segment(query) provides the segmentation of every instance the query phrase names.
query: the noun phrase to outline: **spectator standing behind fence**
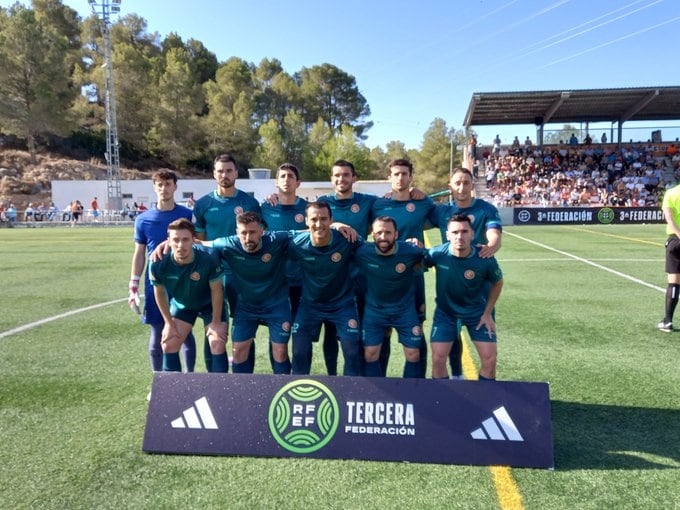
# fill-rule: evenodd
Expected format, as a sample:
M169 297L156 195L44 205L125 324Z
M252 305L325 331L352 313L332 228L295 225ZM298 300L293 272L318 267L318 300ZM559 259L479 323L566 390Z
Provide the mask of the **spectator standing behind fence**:
M30 222L34 221L34 214L35 210L32 202L29 202L29 203L24 212L24 219L26 222Z
M665 313L663 321L657 323L657 328L661 331L669 333L673 331L673 316L678 302L680 290L680 184L666 191L663 199L662 210L667 224L666 228L666 232L668 236L665 246L666 250L666 257L665 270L667 274L667 285L665 303Z
M99 210L98 201L97 197L94 197L90 205L94 222L98 222L99 220Z
M75 226L76 223L81 219L84 208L82 204L79 200L72 201L71 210L71 227Z

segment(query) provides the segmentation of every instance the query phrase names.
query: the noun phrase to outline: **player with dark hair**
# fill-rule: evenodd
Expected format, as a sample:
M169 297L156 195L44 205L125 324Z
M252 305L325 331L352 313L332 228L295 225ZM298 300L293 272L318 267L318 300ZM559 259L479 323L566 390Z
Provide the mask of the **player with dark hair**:
M288 354L288 344L291 328L291 310L286 277L286 257L290 236L288 232L264 232L259 214L252 212L244 212L236 216L237 232L235 236L223 237L210 242L218 254L233 270L232 277L238 296L237 305L234 312L232 332L233 354L233 373L252 373L255 367L247 361L259 323L268 326L272 358L272 369L275 374L290 374L291 366Z
M413 164L407 159L402 158L392 160L387 164L388 174L391 183L392 191L390 198L379 198L375 202L371 211L375 217L386 215L394 218L399 227L399 232L402 239L417 239L420 243L424 243L424 229L429 223L429 218L436 206L430 197L425 197L420 200L413 200L410 190L413 178ZM423 272L415 273L415 305L422 327L426 314L425 285ZM421 342L420 362L421 368L421 377L425 376L427 360L427 343L423 335ZM385 372L387 367L387 359L384 363Z
M466 326L480 358L479 380L494 380L496 376L496 326L492 313L503 287L503 274L495 258L481 258L476 247L472 246L474 233L470 219L465 215L455 215L448 222L446 234L447 242L429 250L424 264L436 267L436 305L431 336L432 360L432 378L448 378L446 363L453 343L459 338L461 327ZM487 282L491 284L491 290L487 292Z
M236 215L245 211L252 211L260 214L260 207L258 201L250 195L236 188L236 181L238 177L238 171L234 157L228 154L223 154L215 157L213 175L217 184L216 190L198 199L193 207L193 213L197 236L201 240L211 240L236 234ZM229 304L230 312L232 316L236 306L237 294L231 283L231 271L230 267L225 267L225 294ZM209 347L206 341L204 352L206 356L206 366L210 363ZM254 350L249 359L254 365Z
M470 218L474 233L473 246L477 247L480 257L485 258L494 256L501 246L502 224L497 208L488 202L473 196L474 180L470 171L465 168L455 168L452 173L449 182L449 187L454 201L450 204L438 204L432 220L433 225L440 228L442 242L445 242L448 220L456 214L463 214ZM453 378L463 379L461 360L462 354L462 342L455 341L450 354L450 363Z
M289 257L300 262L303 274L302 296L293 327L293 353L292 374L309 374L311 367L312 343L319 335L322 322L332 322L335 326L344 357L344 375L360 375L360 364L361 360L358 318L354 292L350 277L350 263L357 244L348 241L342 234L331 228L332 214L328 203L320 201L309 203L306 209L306 221L309 231L297 234L290 240Z
M192 211L175 203L174 194L177 188L177 177L175 173L169 170L159 170L152 175L153 187L157 200L155 207L140 214L135 218L134 229L134 235L135 247L132 259L128 302L133 311L140 313L139 307L140 301L138 290L141 275L145 268L146 259L160 243L167 239L167 229L169 224L175 220L181 218L191 219ZM164 323L163 317L158 308L149 278L149 273L145 270L144 275L145 290L142 322L150 326L149 353L152 371L161 371L163 359L161 340ZM185 369L189 372L193 372L196 358L195 338L190 334L182 345L185 364Z
M418 315L414 306L415 298L414 273L421 265L424 254L424 250L406 242L400 241L396 223L392 217L380 216L373 221L372 228L375 243L364 243L354 254L355 262L367 279L366 304L362 321L362 341L364 349L364 375L376 377L384 376L379 357L384 343L385 331L391 328L396 329L400 341L403 345L406 360L402 376L410 378L424 377L419 363L422 332Z
M299 170L294 164L284 163L278 167L276 175L276 183L278 200L275 206L266 201L261 204L262 218L265 228L271 231L283 231L302 230L306 229L305 220L305 213L308 202L296 194L301 182ZM286 265L286 273L288 282L291 305L291 311L294 318L300 300L302 283L302 273L298 262L289 260Z
M222 268L219 259L215 253L199 245L194 244L195 231L192 222L184 217L172 222L168 227L168 244L171 250L161 260L150 263L149 271L159 309L165 321L162 333L163 363L163 371L182 371L178 353L180 347L191 331L196 320L200 316L204 321L206 337L209 341L212 356L211 371L216 372L226 372L228 365L226 351L227 329L222 282Z

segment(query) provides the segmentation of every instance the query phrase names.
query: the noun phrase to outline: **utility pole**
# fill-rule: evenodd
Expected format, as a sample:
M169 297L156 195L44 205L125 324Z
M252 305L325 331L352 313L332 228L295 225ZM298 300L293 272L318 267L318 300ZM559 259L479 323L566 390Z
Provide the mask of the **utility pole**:
M104 44L104 63L102 67L104 71L105 91L106 126L106 152L105 157L107 164L107 210L122 211L122 198L120 174L119 141L118 137L115 94L112 63L110 29L111 23L110 19L112 13L119 13L121 0L88 0L93 12L99 18Z

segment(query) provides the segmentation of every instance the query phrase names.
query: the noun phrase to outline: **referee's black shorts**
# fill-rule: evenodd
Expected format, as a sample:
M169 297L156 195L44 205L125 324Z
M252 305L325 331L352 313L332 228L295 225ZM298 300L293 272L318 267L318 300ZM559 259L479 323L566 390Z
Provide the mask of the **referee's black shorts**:
M666 250L666 265L665 267L666 273L673 274L680 274L680 239L674 235L670 235L665 244Z

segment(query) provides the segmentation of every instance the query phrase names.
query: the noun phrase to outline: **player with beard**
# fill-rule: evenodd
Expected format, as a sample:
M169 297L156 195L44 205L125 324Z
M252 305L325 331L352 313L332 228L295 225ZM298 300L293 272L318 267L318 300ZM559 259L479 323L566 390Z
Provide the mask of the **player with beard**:
M197 239L210 241L222 237L227 237L236 234L236 215L242 212L251 211L260 214L260 206L256 199L248 194L236 188L236 181L238 177L238 172L235 159L230 154L223 154L215 157L213 175L217 184L216 190L198 199L193 208L194 223L196 227ZM224 278L225 295L229 305L229 312L233 316L237 303L237 293L232 283L232 276L230 267L225 267ZM204 350L207 367L210 363L209 346L207 342ZM249 360L254 365L254 350L250 355Z
M246 362L259 324L268 326L272 356L272 369L275 374L289 374L291 369L288 353L288 343L291 327L291 311L285 267L290 236L289 232L264 232L259 215L251 212L237 214L237 235L216 239L210 243L220 256L233 270L233 282L238 294L238 304L233 319L232 337L233 349L233 373L253 373L253 367Z
M406 360L403 372L405 378L424 377L419 361L422 332L418 315L414 306L415 298L415 273L420 267L425 251L409 243L398 240L397 224L393 218L386 216L380 216L373 221L372 228L375 243L364 243L355 253L355 262L367 279L366 305L362 322L362 341L364 348L364 375L378 377L386 375L382 372L379 358L385 331L391 327L397 330L399 341L403 346Z
M410 190L413 178L413 164L407 159L396 159L389 162L387 166L392 190L391 197L377 199L372 208L372 214L376 217L383 215L392 217L399 226L401 236L405 239L417 239L420 243L424 243L424 230L430 223L430 217L436 207L431 198L427 197L421 200L413 200ZM420 320L421 328L426 316L426 307L425 284L423 272L418 272L414 275L415 283L415 297L414 304ZM420 358L421 377L425 376L427 360L427 343L424 336L421 337Z

